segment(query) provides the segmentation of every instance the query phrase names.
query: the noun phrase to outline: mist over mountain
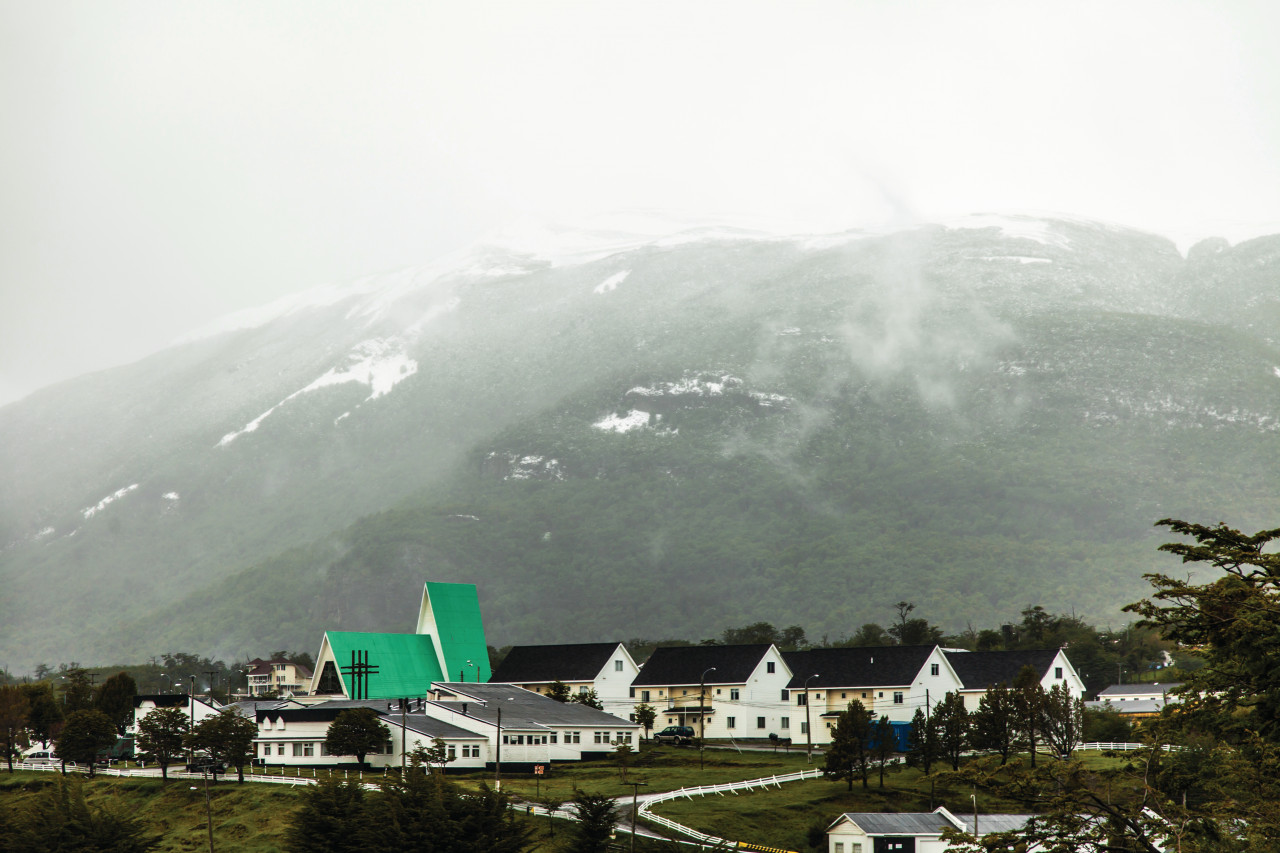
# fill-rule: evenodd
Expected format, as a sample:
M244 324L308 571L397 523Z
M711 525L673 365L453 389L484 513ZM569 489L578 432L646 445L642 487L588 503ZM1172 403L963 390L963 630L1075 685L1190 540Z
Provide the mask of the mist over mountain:
M17 672L60 659L100 664L184 648L225 657L315 646L323 630L411 630L421 580L477 582L491 643L583 641L635 636L712 636L728 625L763 620L839 636L888 617L892 603L905 598L945 628L998 624L1029 604L1120 622L1119 607L1143 594L1142 571L1176 571L1151 524L1165 515L1255 529L1276 525L1280 502L1280 235L1237 244L1208 239L1181 256L1170 240L1133 230L1078 220L984 216L890 233L782 237L726 228L655 234L557 234L479 248L441 262L307 294L231 318L148 359L51 387L0 409L0 584L0 663Z

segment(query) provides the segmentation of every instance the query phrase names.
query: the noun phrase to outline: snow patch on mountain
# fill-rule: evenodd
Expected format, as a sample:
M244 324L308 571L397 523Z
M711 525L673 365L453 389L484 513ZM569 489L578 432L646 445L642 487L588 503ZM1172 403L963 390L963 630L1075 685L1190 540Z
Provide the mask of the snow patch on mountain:
M83 518L87 520L104 509L109 505L135 490L140 486L136 483L122 488L102 499L96 505L86 508L81 511Z
M173 491L162 494L162 498L172 501L178 501L180 498L179 492Z
M1280 378L1280 366L1274 366L1273 369L1274 374L1279 378Z
M612 291L629 276L631 270L625 270L611 275L593 289L593 294L602 294Z
M502 480L541 480L564 481L566 477L562 464L555 458L548 459L542 455L492 451L487 455L484 465L491 470L502 471ZM475 516L463 516L478 521Z
M1055 230L1055 223L1050 220L1031 216L1013 215L975 214L940 223L949 230L977 230L989 228L998 228L1002 237L1013 239L1027 239L1044 245L1065 248L1070 248L1070 240Z
M1022 264L1045 263L1052 263L1052 259L1039 257L1025 256L982 256L980 259L984 261L1014 261Z
M348 356L354 362L339 368L332 368L305 387L291 394L238 430L224 435L218 443L220 447L226 446L242 435L256 431L265 419L286 403L298 396L326 387L353 382L369 386L371 392L366 402L386 395L399 383L418 371L418 363L405 352L401 340L393 338L368 340L356 345Z
M650 414L639 410L632 409L624 415L610 414L592 424L593 428L619 433L624 433L648 426Z

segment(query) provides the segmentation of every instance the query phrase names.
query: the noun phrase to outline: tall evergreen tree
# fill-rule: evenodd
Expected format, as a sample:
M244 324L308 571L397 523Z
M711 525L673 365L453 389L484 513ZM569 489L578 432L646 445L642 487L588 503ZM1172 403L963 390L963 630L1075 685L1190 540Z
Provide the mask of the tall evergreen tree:
M969 748L970 740L969 715L959 692L949 692L935 708L932 715L932 723L937 735L941 755L951 766L953 770L958 770L961 756Z
M579 791L573 801L577 821L573 827L571 839L566 849L570 853L607 853L612 835L618 820L617 806L613 799L601 794L591 794Z
M824 775L830 778L847 781L850 792L855 778L860 778L864 788L869 787L869 768L871 757L869 742L872 732L871 716L859 700L853 700L846 710L838 715L831 742L825 754Z
M365 849L361 836L365 804L366 792L361 782L332 777L318 784L305 787L300 793L301 804L291 817L285 835L286 850L290 853L362 853Z
M1013 696L1016 719L1022 744L1029 750L1031 767L1035 767L1039 740L1041 736L1044 707L1044 691L1040 683L1040 677L1033 667L1025 665L1015 678Z
M988 688L971 718L972 730L972 744L975 749L994 752L1000 756L1002 765L1006 764L1016 746L1018 733L1015 704L1013 695L1003 682Z
M1055 754L1061 758L1069 758L1082 741L1084 704L1082 699L1073 697L1065 682L1058 682L1046 693L1044 699L1042 721L1045 742L1049 744Z
M909 734L910 744L907 756L907 765L921 768L926 775L932 771L932 765L941 758L936 729L930 716L923 708L917 708L913 716Z
M10 816L10 823L0 840L0 850L4 853L60 853L64 851L109 851L113 853L144 853L159 846L162 837L149 833L141 821L110 809L91 808L85 801L81 782L60 778L42 790L26 810ZM81 711L73 713L67 720L70 727L75 713L98 713Z
M879 780L879 787L883 789L886 767L896 752L897 746L894 727L887 716L882 715L875 725L871 737L872 747L871 745L872 756L878 768Z

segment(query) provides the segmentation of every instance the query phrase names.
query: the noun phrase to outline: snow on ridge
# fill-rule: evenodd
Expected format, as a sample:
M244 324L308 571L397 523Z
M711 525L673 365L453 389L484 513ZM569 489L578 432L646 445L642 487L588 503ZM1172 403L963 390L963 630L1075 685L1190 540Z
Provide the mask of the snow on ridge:
M96 505L81 510L83 518L87 520L107 507L107 506L138 488L139 484L136 483L120 489L99 501Z
M592 424L593 428L620 433L625 433L637 429L643 428L648 426L650 414L639 410L632 409L625 415L610 414Z
M1047 218L1019 215L973 214L940 223L949 230L976 230L990 228L999 228L1002 237L1014 239L1027 239L1044 245L1066 248L1070 247L1070 240L1054 230L1054 220Z
M217 442L219 447L227 446L240 436L257 430L264 420L287 402L303 394L326 387L352 382L369 386L371 392L364 402L376 399L387 394L400 382L418 371L418 362L409 356L397 338L387 339L372 339L356 345L348 355L353 362L341 368L332 368L305 387L291 394L240 429L226 434Z
M988 261L1015 261L1023 264L1046 263L1053 263L1052 259L1029 256L1023 256L1007 255L1005 256L981 256L979 260Z
M612 291L630 275L631 270L625 270L613 274L607 278L594 288L592 292L595 294L602 294Z
M175 491L171 491L166 493L161 496L165 499L173 501L178 501L180 497L179 493Z

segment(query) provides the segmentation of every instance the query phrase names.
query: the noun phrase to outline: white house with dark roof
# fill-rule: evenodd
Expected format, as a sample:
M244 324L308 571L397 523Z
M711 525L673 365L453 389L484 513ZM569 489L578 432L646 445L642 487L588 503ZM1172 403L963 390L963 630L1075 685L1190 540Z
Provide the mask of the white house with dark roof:
M1100 692L1097 701L1085 702L1087 709L1116 712L1128 717L1137 718L1151 717L1159 715L1166 704L1180 702L1181 698L1175 691L1183 686L1183 682L1153 682L1110 686Z
M430 748L438 738L442 741L450 758L445 770L478 769L493 761L488 741L482 733L454 725L421 712L422 701L406 706L402 715L400 703L383 700L334 700L305 706L294 703L281 703L274 707L261 705L253 712L259 731L254 740L254 763L267 766L320 767L357 767L355 756L335 756L330 754L325 745L328 728L342 711L358 707L371 707L391 732L388 741L366 757L366 763L373 768L401 766L405 755L420 746Z
M491 762L500 759L503 766L520 767L606 757L614 752L616 745L626 743L638 750L641 728L631 721L579 703L563 703L511 684L461 682L441 682L433 685L429 699L422 704L422 713L465 729L476 731L485 737L490 747Z
M1028 814L984 814L957 816L943 806L931 812L903 813L844 813L830 824L827 831L827 853L944 853L950 844L941 837L944 829L973 833L975 816L978 836L1020 830L1032 816ZM1038 850L1040 846L1033 846L1030 850Z
M1041 685L1046 691L1059 684L1065 684L1073 698L1081 698L1085 691L1084 682L1062 649L993 651L971 651L948 649L945 653L947 659L962 681L961 693L964 698L966 709L971 712L977 710L979 703L989 688L1002 683L1011 687L1024 667L1030 667L1037 673Z
M782 653L772 644L733 645L658 647L644 664L631 686L631 702L649 704L657 710L656 729L674 725L691 727L708 738L767 738L771 735L799 740L803 713L795 715L787 686L793 676Z
M139 694L134 697L134 714L132 723L126 728L127 734L136 734L138 722L157 708L178 708L184 711L193 724L197 724L207 718L216 715L222 710L223 706L214 700L208 698L186 694Z
M961 681L938 646L904 646L823 648L783 653L793 675L788 685L792 714L804 722L807 707L815 744L830 743L836 719L855 699L876 717L887 716L891 722L909 723L918 708L935 705L948 693L960 689ZM797 732L798 742L807 740L807 726L801 725Z
M599 643L523 646L514 646L490 677L489 683L508 683L545 695L556 681L563 683L575 694L594 690L607 712L628 720L636 703L630 697L630 687L640 669L622 643Z

